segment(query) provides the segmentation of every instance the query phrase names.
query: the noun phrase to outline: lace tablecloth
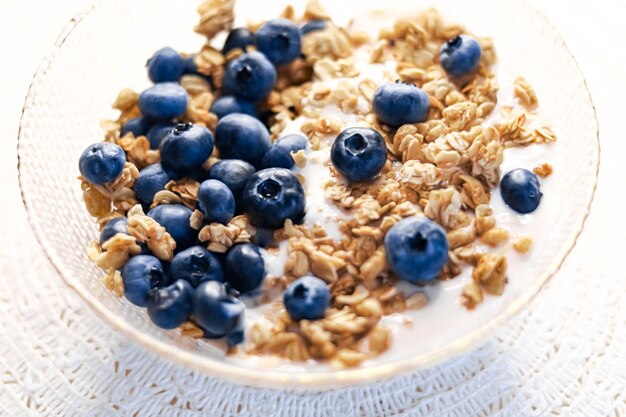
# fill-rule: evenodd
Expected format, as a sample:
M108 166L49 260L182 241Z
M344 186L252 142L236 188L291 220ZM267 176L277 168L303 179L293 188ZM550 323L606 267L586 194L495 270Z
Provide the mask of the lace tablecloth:
M626 223L624 219L626 173L622 161L626 146L621 130L620 99L626 89L626 81L620 73L624 59L624 51L596 47L626 38L626 30L618 24L626 14L626 7L596 8L581 1L567 2L568 14L558 13L567 3L553 0L541 5L561 31L581 64L597 106L601 129L602 158L599 188L583 235L561 270L528 309L470 353L431 369L371 386L307 394L246 388L222 382L164 361L129 342L96 318L82 301L68 289L49 264L27 225L17 186L14 150L20 103L37 62L72 12L87 2L83 0L59 1L53 6L44 0L9 1L0 5L0 33L4 34L5 43L0 47L5 57L2 83L0 163L2 205L0 209L0 315L0 415L18 415L241 416L460 416L585 416L626 416L626 273L621 263L626 251ZM18 33L35 32L16 42Z

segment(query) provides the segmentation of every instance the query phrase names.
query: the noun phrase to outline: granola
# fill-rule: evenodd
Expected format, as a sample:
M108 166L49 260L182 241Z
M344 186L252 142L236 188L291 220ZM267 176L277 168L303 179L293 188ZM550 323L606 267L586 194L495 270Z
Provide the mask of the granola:
M519 106L498 105L498 85L494 68L497 53L490 38L477 38L483 53L473 78L462 82L448 77L439 60L441 44L466 32L462 26L446 23L434 8L390 24L373 37L354 28L335 25L319 0L309 0L301 18L288 6L281 16L299 24L312 20L325 20L324 28L302 35L301 57L277 69L277 80L271 93L258 105L267 117L272 141L293 130L307 136L309 148L291 152L295 170L307 193L320 200L307 206L307 214L302 225L287 219L282 227L274 231L265 253L283 263L268 274L257 302L264 304L262 318L246 326L246 344L230 353L273 355L295 361L324 360L337 367L354 367L392 348L392 332L384 322L387 315L425 308L429 301L427 289L401 290L386 253L385 236L392 227L403 219L422 215L444 227L449 249L448 260L438 276L440 280L454 279L464 271L471 271L460 295L461 304L473 310L488 297L502 295L507 284L507 249L526 255L533 247L530 235L513 235L499 223L490 204L493 190L499 185L505 149L555 142L555 133L537 119L538 97L530 83L522 77L515 78L512 94ZM133 187L142 168L160 162L160 151L152 148L146 135L119 134L127 121L140 116L138 93L128 88L121 91L112 106L121 113L116 120L102 121L106 141L119 145L126 152L126 164L117 179L99 186L80 177L85 204L102 228L114 218L127 217L129 234L118 233L102 244L94 242L88 252L91 259L107 273L102 282L118 296L125 294L120 268L145 245L158 259L168 262L174 257L176 242L166 228L144 213L144 209L170 204L184 205L192 211L188 226L197 232L197 241L213 253L227 253L232 246L267 239L267 232L256 228L244 212L224 224L206 221L198 202L199 180L187 177L170 181L154 195L151 204L140 206ZM207 42L193 58L197 73L183 75L178 81L190 97L185 114L176 120L206 127L214 132L219 118L210 108L220 95L226 65L244 53L240 47L224 55L211 40L219 34L234 27L234 0L205 0L198 9L200 20L194 30L207 37ZM327 159L333 140L345 127L370 127L382 135L388 152L387 161L375 181L348 184ZM414 84L427 94L430 108L426 121L392 127L381 123L373 108L373 97L380 84L397 81ZM310 273L323 280L330 291L329 307L319 320L292 320L279 296L290 283ZM200 339L205 333L192 318L180 325L181 334ZM550 163L543 163L532 170L544 179L553 173ZM216 149L203 165L205 172L221 158ZM257 31L263 22L248 24L250 30ZM330 228L328 212L333 214Z

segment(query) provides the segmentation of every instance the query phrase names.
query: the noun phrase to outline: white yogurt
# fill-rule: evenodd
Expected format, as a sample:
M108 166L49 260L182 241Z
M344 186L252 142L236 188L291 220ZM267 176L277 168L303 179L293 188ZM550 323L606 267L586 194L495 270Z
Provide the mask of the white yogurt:
M382 323L392 331L393 339L390 349L383 354L367 361L365 365L404 357L412 351L411 347L416 343L428 345L428 335L437 334L437 327L442 325L441 321L431 321L432 317L446 317L450 320L462 320L469 314L490 314L487 308L493 309L497 307L497 300L486 307L481 305L473 312L468 312L458 301L465 285L471 281L471 267L465 267L457 278L421 287L403 281L398 284L398 290L408 295L418 291L425 291L429 299L428 305L422 309L383 317ZM330 237L337 240L342 237L337 224L351 217L350 213L338 207L325 197L324 186L332 178L329 169L331 144L335 137L329 136L322 141L321 150L307 150L307 164L302 168L295 167L293 171L305 177L306 211L304 222L307 226L322 225ZM538 209L533 214L519 215L503 204L498 187L491 191L491 204L498 226L509 230L512 240L518 235L541 236L550 225L545 219L553 218L558 211L558 202L552 200L554 182L549 178L540 180L544 196ZM537 145L521 148L505 149L501 172L503 174L514 168L525 168L529 170L542 163L550 163L558 174L557 143L546 145ZM369 64L369 49L361 48L355 57L361 75L352 79L332 80L324 83L332 89L342 81L357 84L365 78L373 80L379 86L395 77L395 65L393 61L383 64ZM514 107L519 105L513 94L513 82L518 73L500 63L496 69L499 86L498 104L484 124L492 125L501 120L501 109L505 106ZM278 244L278 248L263 252L269 277L278 277L284 275L284 266L287 256L288 242L284 241ZM519 254L509 247L505 252L508 263L509 288L516 285L515 276L523 272L532 258L532 252L527 255ZM346 128L357 122L357 115L343 113L336 105L328 105L321 110L321 115L338 121ZM247 361L280 369L293 369L301 367L281 359L249 356L241 356ZM261 316L268 305L258 305L253 302L247 302L246 322L248 326L259 320L266 320ZM388 26L388 20L380 18L373 24L356 20L352 27L356 29L367 29L375 40L379 28L384 25ZM301 126L305 119L300 116L286 126L281 135L296 133L302 135ZM503 249L481 248L487 251L495 251ZM327 365L315 364L321 368ZM358 105L369 106L366 102Z

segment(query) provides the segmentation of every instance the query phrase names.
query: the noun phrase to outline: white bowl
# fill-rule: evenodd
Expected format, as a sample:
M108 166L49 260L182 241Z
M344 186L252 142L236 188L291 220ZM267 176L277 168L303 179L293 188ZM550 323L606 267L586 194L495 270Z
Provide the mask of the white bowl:
M374 362L368 362L357 368L338 371L319 365L272 366L230 358L209 344L183 337L176 331L164 331L153 325L145 313L122 298L117 298L100 283L101 272L86 258L86 247L97 235L97 228L84 207L78 181L77 161L82 150L90 143L101 140L100 119L116 117L109 106L119 90L129 86L139 91L148 85L144 67L146 58L163 45L185 51L198 51L204 40L191 30L196 20L195 3L166 0L108 0L99 2L70 21L35 76L25 104L19 139L20 183L30 222L41 245L64 280L83 297L98 315L132 340L160 355L194 369L238 383L264 387L323 389L369 383L433 364L467 350L508 320L530 300L559 268L581 232L595 189L599 159L598 129L593 106L583 78L573 58L554 28L526 2L517 0L437 1L436 6L446 18L464 25L479 36L493 36L500 62L530 81L538 93L543 114L548 120L559 138L551 163L557 168L546 189L541 211L536 214L540 221L534 247L524 269L512 276L503 297L489 297L474 313L468 313L453 300L461 292L444 291L417 317L414 341ZM287 2L243 0L236 5L239 23L276 16ZM377 0L367 2L367 7L385 9L399 16L408 16L430 6L434 1ZM325 5L338 22L346 21L366 3L324 1Z

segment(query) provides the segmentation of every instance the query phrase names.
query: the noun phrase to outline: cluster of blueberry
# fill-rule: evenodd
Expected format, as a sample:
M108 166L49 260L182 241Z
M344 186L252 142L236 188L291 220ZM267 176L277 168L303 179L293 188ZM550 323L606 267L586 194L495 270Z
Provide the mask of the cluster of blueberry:
M213 103L211 110L219 119L214 135L205 127L188 123L175 123L185 115L189 99L188 94L178 81L185 74L199 75L191 57L185 58L171 48L160 49L147 61L148 76L155 84L140 94L138 105L142 116L128 121L121 129L120 135L147 136L151 148L160 150L161 162L143 168L133 186L137 199L146 208L152 204L155 194L164 189L168 182L186 177L198 179L197 206L207 223L227 223L238 213L247 213L251 221L260 228L275 229L281 227L286 219L301 221L304 215L305 203L304 191L296 176L290 171L294 164L291 153L307 148L307 139L300 135L287 135L271 144L267 128L258 118L256 102L265 98L274 86L277 77L275 66L287 64L300 56L301 33L324 29L325 21L312 21L299 28L286 19L270 20L254 34L244 28L232 29L221 51L226 54L233 49L255 45L258 52L247 52L230 62L224 74L222 95ZM191 210L181 204L157 205L146 214L163 226L176 242L176 253L171 262L160 261L142 244L142 254L130 258L121 270L126 299L139 306L145 307L154 323L165 329L176 328L192 316L208 338L225 337L231 346L243 340L244 303L239 299L240 295L253 294L261 285L266 274L264 261L259 248L249 243L235 245L224 255L211 253L198 244L197 231L190 227ZM322 280L309 276L295 281L284 294L285 306L294 319L316 319L322 317L330 299L328 288ZM105 184L117 178L125 167L126 155L120 146L106 142L89 146L80 157L79 168L84 179L93 184ZM128 234L128 219L116 218L107 223L101 231L100 244L104 243L118 233ZM216 146L222 159L206 171L201 167L213 152Z
M237 213L246 213L256 226L266 229L280 229L287 218L299 223L305 214L305 195L302 185L290 169L295 165L291 154L307 148L305 136L288 134L271 144L267 127L260 121L256 103L266 98L277 80L276 66L288 64L301 55L301 37L303 33L324 29L326 21L310 21L300 28L288 19L274 19L267 22L254 34L244 28L232 29L223 47L224 55L236 47L245 51L226 66L220 95L210 108L219 118L214 134L204 126L175 122L184 116L190 98L178 81L185 74L198 74L192 58L185 58L169 47L157 51L147 64L149 77L155 84L140 94L138 105L142 116L128 121L121 129L120 135L147 136L151 148L160 150L161 162L143 168L133 186L137 199L146 208L152 204L155 195L171 181L189 177L201 182L197 194L197 206L207 223L228 223ZM176 253L171 262L161 262L144 246L142 254L132 257L121 270L126 296L132 303L146 308L153 322L164 329L175 328L192 317L209 338L225 337L231 346L243 341L244 304L239 297L259 290L266 274L264 261L259 248L249 243L235 245L224 255L214 254L199 245L197 233L190 225L192 210L180 204L154 206L147 214L167 230L176 243ZM401 220L386 235L384 243L391 269L401 278L414 282L423 282L435 279L447 261L448 245L445 229L422 216ZM342 131L333 143L330 153L334 169L351 182L371 181L381 172L387 160L386 144L380 133L370 128L351 127ZM394 127L421 122L427 119L430 108L429 96L417 86L391 82L380 87L373 96L373 110L381 122ZM283 295L286 310L294 320L322 318L329 304L330 294L325 281L307 275L293 282ZM92 145L81 154L79 166L83 178L92 184L105 184L117 178L125 167L126 155L118 145L106 142ZM476 39L463 35L443 44L440 55L441 65L451 77L462 77L475 71L482 54ZM541 196L537 181L524 172L512 171L503 180L503 198L520 213L535 210ZM116 218L101 230L100 242L104 243L118 233L128 234L127 218ZM202 165L213 154L214 146L222 159L206 171ZM257 51L245 52L248 45L255 45Z

